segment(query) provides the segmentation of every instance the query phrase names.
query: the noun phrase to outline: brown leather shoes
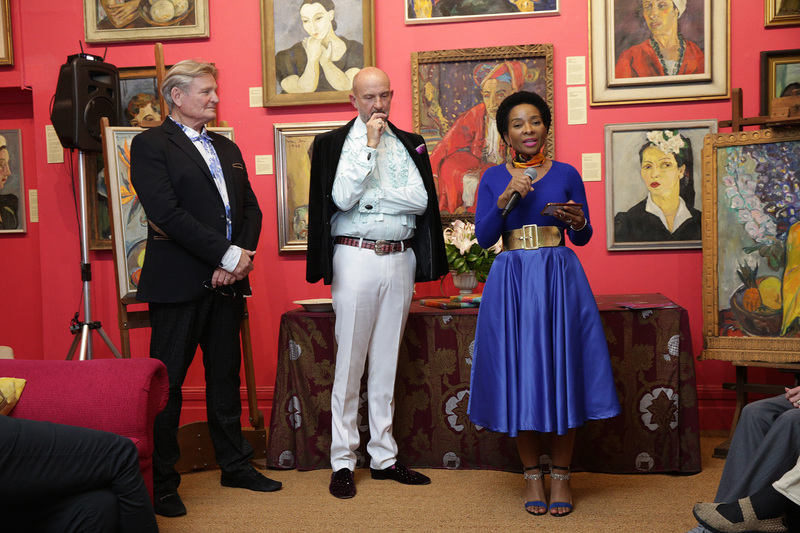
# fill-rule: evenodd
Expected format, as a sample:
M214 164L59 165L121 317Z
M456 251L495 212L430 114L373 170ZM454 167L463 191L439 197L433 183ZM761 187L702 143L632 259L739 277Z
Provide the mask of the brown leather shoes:
M382 470L378 470L370 468L371 474L373 479L380 480L391 479L403 484L412 485L424 485L432 483L430 478L418 472L408 469L398 461L392 466Z
M346 499L354 497L356 494L356 490L353 472L345 467L332 473L329 489L330 493L334 496L341 499Z

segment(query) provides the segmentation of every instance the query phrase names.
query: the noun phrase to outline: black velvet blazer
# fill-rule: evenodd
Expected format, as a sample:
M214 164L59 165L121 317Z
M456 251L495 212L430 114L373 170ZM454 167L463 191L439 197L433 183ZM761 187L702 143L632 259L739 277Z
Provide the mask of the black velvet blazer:
M325 284L330 284L333 276L332 261L334 244L331 235L331 217L339 210L332 199L332 189L339 158L347 135L357 117L343 127L319 135L315 138L313 146L309 198L308 244L306 276L307 282L314 283L322 279ZM388 124L406 148L421 174L428 197L428 206L424 214L417 216L412 248L416 256L417 266L415 281L421 282L434 280L446 274L449 270L445 252L441 221L438 205L438 197L434 183L430 162L424 140L420 135L400 130L390 123Z

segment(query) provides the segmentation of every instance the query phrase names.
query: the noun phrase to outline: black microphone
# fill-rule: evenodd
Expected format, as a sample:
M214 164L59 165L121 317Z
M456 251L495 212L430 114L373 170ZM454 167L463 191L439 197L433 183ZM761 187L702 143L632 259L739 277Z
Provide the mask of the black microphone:
M516 206L519 202L521 198L520 192L514 191L512 195L502 213L502 218L505 219L508 215ZM524 171L524 175L528 176L532 183L537 177L537 170L533 167L529 167Z

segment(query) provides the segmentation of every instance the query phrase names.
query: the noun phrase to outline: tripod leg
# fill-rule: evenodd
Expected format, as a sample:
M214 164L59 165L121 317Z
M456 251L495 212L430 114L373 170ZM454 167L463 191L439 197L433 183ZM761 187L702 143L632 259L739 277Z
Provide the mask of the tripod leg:
M113 344L112 342L101 326L96 329L101 336L105 343L112 352L117 359L121 359L123 357Z
M90 329L88 323L84 323L82 326L81 331L80 345L79 360L83 361L84 360L92 358L89 348L89 343Z
M72 360L74 356L77 345L81 338L81 336L77 334L74 334L74 338L70 348L68 352L67 360Z

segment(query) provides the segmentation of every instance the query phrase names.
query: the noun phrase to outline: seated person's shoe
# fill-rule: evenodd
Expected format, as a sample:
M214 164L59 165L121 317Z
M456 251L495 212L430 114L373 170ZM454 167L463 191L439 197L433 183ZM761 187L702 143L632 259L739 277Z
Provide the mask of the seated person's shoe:
M241 488L262 492L271 492L281 489L282 483L266 477L258 472L253 467L250 470L238 475L229 474L224 472L221 475L221 485L226 487Z
M154 498L154 510L156 514L166 517L173 517L182 516L187 514L186 508L177 492L173 492L162 496L156 495Z
M749 498L745 498L738 501L742 514L743 520L739 522L733 522L718 512L718 507L725 504L715 503L699 503L694 506L693 513L701 525L710 531L724 533L730 532L735 533L739 532L768 533L784 533L789 531L781 518L758 519Z
M329 489L330 493L334 496L341 499L346 499L354 497L356 494L356 490L353 472L345 467L332 473Z
M379 480L391 479L399 482L403 484L414 485L424 485L432 483L430 478L418 472L408 469L398 461L392 466L382 470L378 470L370 468L372 478Z

